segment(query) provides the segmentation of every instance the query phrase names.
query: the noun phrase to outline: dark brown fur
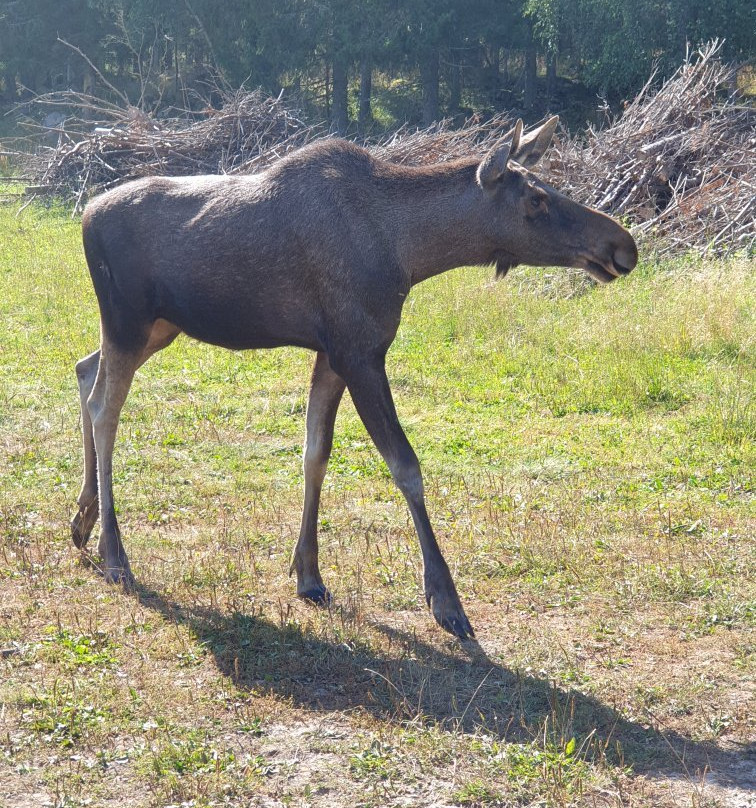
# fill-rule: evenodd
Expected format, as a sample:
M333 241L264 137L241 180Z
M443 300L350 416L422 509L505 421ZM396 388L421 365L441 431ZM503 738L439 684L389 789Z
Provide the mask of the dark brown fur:
M84 247L101 312L102 348L78 364L84 433L85 475L72 533L77 546L83 546L102 510L101 552L108 580L132 582L112 504L112 450L119 414L136 368L181 332L203 341L235 349L295 345L317 351L308 407L305 455L305 508L293 565L300 595L322 603L329 597L318 570L316 528L320 489L331 445L334 419L343 390L348 387L359 413L407 499L419 534L424 559L426 596L439 624L461 637L473 635L425 511L420 467L396 417L384 366L385 353L396 335L405 298L413 284L456 266L493 263L501 275L513 264L581 266L602 282L631 271L637 260L636 248L628 232L606 216L576 204L541 182L523 166L535 164L547 146L556 124L555 118L524 139L519 122L509 143L486 156L420 168L379 162L361 147L330 139L299 150L260 175L235 177L147 178L122 186L92 201L83 214Z

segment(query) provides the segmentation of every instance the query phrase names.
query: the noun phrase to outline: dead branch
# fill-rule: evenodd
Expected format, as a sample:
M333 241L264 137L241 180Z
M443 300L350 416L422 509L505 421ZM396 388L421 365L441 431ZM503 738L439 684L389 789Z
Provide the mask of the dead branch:
M125 105L130 106L130 102L127 96L124 94L108 81L97 67L81 49L61 38L57 36L57 41L69 48L75 52L84 59L93 71L106 87L118 97Z

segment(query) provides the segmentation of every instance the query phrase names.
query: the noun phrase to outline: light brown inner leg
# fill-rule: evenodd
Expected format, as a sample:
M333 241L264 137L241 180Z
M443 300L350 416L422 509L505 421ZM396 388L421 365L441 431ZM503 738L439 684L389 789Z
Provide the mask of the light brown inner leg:
M135 372L152 354L170 344L181 331L176 326L164 320L158 320L153 325L142 348L135 352L125 352L108 340L103 329L101 350L83 360L85 372L90 372L94 357L99 353L96 377L82 409L82 422L84 434L85 471L79 513L73 520L74 542L77 538L77 529L88 528L90 532L96 518L99 498L99 509L101 513L101 532L98 550L105 563L105 575L108 580L130 584L133 580L121 539L114 508L112 486L112 455L121 410L126 398ZM96 475L94 482L94 499L91 495L93 488L93 468L96 464ZM83 382L80 386L82 397L88 386Z

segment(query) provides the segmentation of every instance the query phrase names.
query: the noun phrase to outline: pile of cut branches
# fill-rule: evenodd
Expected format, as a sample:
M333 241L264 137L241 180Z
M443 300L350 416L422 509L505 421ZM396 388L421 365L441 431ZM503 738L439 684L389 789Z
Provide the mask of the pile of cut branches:
M719 44L713 43L684 62L676 74L656 90L653 77L619 117L576 138L558 137L542 172L550 182L579 201L622 218L634 226L634 233L651 235L662 252L754 250L756 239L756 111L742 103L733 88L734 69L718 62ZM280 100L241 91L226 96L221 110L207 108L203 117L156 118L132 106L98 105L92 98L40 98L40 103L66 104L88 110L89 128L61 129L57 146L39 149L25 161L37 187L74 200L75 213L89 196L127 180L147 175L255 172L323 133L303 123L300 114ZM460 129L445 121L421 132L404 128L369 147L376 156L399 163L429 164L485 152L503 139L513 120L503 114L485 122L473 117ZM90 120L99 112L106 121L96 126Z
M425 130L416 130L404 127L380 141L370 146L372 152L378 157L392 162L413 165L426 165L445 162L477 154L483 154L488 150L501 143L513 126L514 121L511 115L503 113L485 120L475 116L468 119L462 127L454 127L450 121L444 120Z
M552 152L551 177L555 184L575 199L634 223L634 233L653 235L661 252L678 252L693 248L721 253L742 249L753 250L756 240L756 110L743 104L735 91L735 70L716 59L720 44L712 43L681 66L677 73L654 92L653 77L617 120L601 131L589 130L585 137L557 142Z
M252 173L260 170L291 151L323 135L321 129L304 124L298 111L292 109L281 100L265 97L260 91L227 94L221 109L207 108L192 117L156 118L133 105L122 106L75 93L59 93L40 97L35 102L45 107L85 110L97 119L70 118L58 130L58 143L55 147L45 146L22 158L37 190L75 200L77 208L89 197L125 181L149 175L174 176L215 173ZM391 161L412 164L427 164L445 161L483 151L501 141L512 125L511 117L503 114L487 120L472 118L459 129L446 120L420 131L404 127L369 147L377 156Z
M254 171L315 137L315 129L303 123L298 114L279 99L270 98L259 92L239 92L227 95L221 109L207 108L196 117L154 118L135 106L123 108L113 105L96 107L96 113L108 116L96 125L89 121L89 132L81 132L82 122L77 120L73 132L61 127L57 146L44 148L24 158L27 170L34 178L34 188L75 200L74 213L88 197L128 180L150 175L180 175L230 173L244 166L245 170ZM39 103L59 106L62 102L81 109L82 99L74 94L57 94L39 99ZM94 108L95 100L88 98L89 106Z

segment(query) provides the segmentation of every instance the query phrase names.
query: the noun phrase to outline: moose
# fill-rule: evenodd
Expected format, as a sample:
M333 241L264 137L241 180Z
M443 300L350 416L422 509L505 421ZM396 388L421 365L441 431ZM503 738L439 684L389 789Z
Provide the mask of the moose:
M403 306L413 285L455 267L493 264L499 277L516 265L580 267L601 284L630 273L639 257L631 234L608 216L570 200L530 172L549 146L557 125L556 116L525 136L521 119L489 154L425 166L405 166L376 159L368 150L338 139L323 139L303 147L256 174L227 176L150 177L128 182L90 201L83 214L83 247L100 310L101 348L77 362L84 454L83 484L71 525L73 542L83 550L99 516L102 522L98 548L107 582L135 586L114 509L112 476L114 443L120 414L137 368L181 334L232 350L297 346L316 352L307 405L304 456L304 505L290 572L296 575L298 596L320 605L332 598L321 577L318 562L317 526L321 490L331 449L337 409L345 389L407 503L422 547L425 599L438 625L463 640L474 635L427 514L420 465L397 417L384 361L398 329Z

